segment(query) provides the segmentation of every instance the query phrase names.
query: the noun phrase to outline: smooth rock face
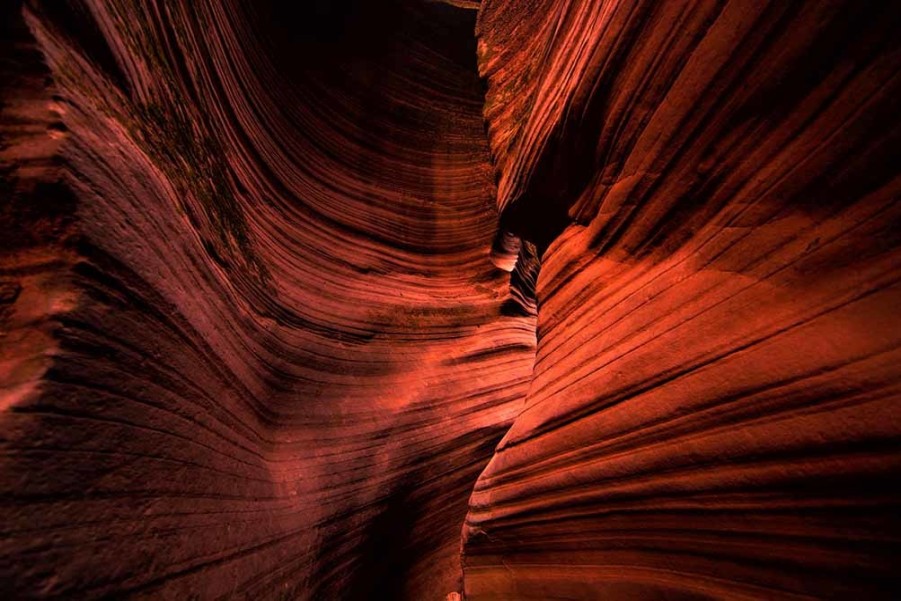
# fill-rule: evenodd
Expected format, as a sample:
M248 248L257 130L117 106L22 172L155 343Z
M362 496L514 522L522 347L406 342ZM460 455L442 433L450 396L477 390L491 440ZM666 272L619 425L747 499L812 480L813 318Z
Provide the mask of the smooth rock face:
M901 479L901 235L900 4L864 2L527 0L243 1L30 0L3 4L0 46L0 446L0 594L3 598L518 599L894 598L899 583Z

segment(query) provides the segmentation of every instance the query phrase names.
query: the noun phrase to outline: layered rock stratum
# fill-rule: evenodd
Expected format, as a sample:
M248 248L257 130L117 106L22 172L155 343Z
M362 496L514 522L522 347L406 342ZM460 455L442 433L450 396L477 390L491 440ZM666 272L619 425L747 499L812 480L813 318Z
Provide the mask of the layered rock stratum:
M0 594L9 599L153 598L174 599L892 599L900 588L901 365L901 106L901 4L851 1L642 0L324 1L29 0L4 3L0 44L0 446Z

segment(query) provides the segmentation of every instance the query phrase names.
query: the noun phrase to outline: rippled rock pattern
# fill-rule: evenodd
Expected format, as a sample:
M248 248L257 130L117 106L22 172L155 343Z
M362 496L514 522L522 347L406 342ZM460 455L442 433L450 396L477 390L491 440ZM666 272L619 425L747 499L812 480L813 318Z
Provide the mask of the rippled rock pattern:
M491 599L702 599L891 598L898 587L901 345L901 121L901 5L852 1L420 0L280 2L276 0L31 0L4 3L0 44L0 229L0 484L0 592L4 598Z
M312 16L273 4L209 2L40 2L24 14L52 76L52 87L9 86L8 94L29 96L34 128L62 137L56 189L35 188L23 204L60 214L61 235L19 243L4 263L5 316L11 325L10 387L4 392L3 554L16 562L2 574L5 591L40 597L103 596L293 598L421 598L460 589L460 531L472 485L521 405L534 359L534 311L511 292L511 275L489 261L497 221L473 34L475 12L442 5L318 5ZM36 144L23 134L9 141L13 165ZM48 218L36 215L29 231L44 232ZM360 48L340 44L347 36L361 40ZM363 15L345 23L347 11Z
M901 214L899 5L849 2L582 2L487 0L479 17L480 69L489 82L486 112L500 171L499 204L546 244L538 280L538 354L527 402L475 487L464 535L466 591L471 599L889 598L899 584L899 456L901 360Z

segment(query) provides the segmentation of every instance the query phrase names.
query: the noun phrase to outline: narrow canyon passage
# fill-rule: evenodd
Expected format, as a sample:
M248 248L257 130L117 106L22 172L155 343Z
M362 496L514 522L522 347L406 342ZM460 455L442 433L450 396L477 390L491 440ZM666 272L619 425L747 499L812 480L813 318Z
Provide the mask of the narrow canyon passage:
M901 552L901 311L901 119L901 5L892 3L708 0L314 0L297 4L274 0L17 0L3 5L0 49L0 447L0 595L10 599L569 599L894 599L901 588L896 568Z

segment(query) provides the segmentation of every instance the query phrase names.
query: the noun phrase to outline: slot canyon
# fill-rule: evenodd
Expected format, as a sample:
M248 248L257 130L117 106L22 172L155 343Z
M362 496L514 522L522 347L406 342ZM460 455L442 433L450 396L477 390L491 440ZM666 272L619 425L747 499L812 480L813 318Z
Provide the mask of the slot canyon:
M901 589L901 2L882 0L4 0L0 21L0 599L507 600L899 599Z

